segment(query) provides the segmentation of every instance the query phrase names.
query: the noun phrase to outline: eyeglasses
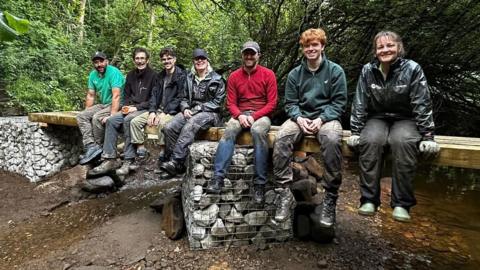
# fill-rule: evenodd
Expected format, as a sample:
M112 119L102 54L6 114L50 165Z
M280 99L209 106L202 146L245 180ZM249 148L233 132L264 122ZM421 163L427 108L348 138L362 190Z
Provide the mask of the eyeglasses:
M136 57L133 59L138 60L145 60L148 58L144 57Z
M208 60L206 59L208 58L203 57L198 57L193 60L197 62Z
M174 59L173 57L168 57L166 58L161 58L161 61L164 62L170 61Z

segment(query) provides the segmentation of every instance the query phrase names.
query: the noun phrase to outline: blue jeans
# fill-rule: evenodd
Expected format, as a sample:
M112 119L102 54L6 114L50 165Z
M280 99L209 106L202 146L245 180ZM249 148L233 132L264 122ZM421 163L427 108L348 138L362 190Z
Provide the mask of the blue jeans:
M267 180L267 170L268 152L269 150L267 138L268 132L270 130L271 122L269 118L264 116L256 120L250 128L254 144L254 159L255 169L254 184L265 185ZM214 176L224 178L228 168L230 166L232 157L234 152L235 142L237 137L244 128L242 128L238 120L231 118L227 124L225 132L220 141L215 155L214 172Z
M146 111L142 110L140 111L136 111L127 115L122 114L122 112L116 113L108 118L106 122L105 134L102 157L105 158L116 158L117 156L116 145L117 147L117 140L119 133L123 131L125 139L124 152L124 159L134 159L136 156L135 149L131 142L130 123L132 119Z

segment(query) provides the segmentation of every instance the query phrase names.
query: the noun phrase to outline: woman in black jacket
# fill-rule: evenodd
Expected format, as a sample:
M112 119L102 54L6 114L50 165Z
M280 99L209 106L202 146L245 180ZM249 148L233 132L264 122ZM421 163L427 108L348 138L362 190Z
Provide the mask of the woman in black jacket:
M416 204L413 188L413 180L416 168L418 152L433 154L439 152L439 146L434 140L434 126L431 100L426 79L422 69L418 63L403 58L405 52L401 38L398 34L390 31L382 31L377 34L373 41L375 60L363 67L358 83L354 100L352 105L351 126L352 136L346 141L350 147L359 147L361 205L358 212L363 215L374 215L380 203L380 182L385 146L389 146L393 154L392 175L392 187L391 206L393 210L393 218L398 221L410 221L409 209Z

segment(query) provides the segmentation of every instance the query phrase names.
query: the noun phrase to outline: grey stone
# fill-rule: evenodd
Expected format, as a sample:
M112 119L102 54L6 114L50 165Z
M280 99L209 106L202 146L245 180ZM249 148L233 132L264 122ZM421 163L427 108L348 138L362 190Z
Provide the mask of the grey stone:
M238 239L246 239L254 237L257 233L256 228L245 223L240 224L236 225L235 230L235 237Z
M193 189L191 197L192 197L194 201L199 202L201 199L203 193L203 189L202 186L198 185L196 185Z
M226 236L228 233L228 232L222 220L223 219L217 219L211 229L211 233L213 236L220 237Z
M222 204L220 205L219 216L220 218L225 219L227 215L228 215L231 210L232 206L231 204Z
M232 164L235 165L247 165L247 161L246 157L242 154L234 154L232 157Z
M252 226L257 225L264 225L266 222L268 217L268 213L265 211L255 211L249 213L244 216L244 221L248 224Z
M193 224L188 228L190 228L190 232L192 237L197 240L201 240L205 238L206 236L206 228L198 226L197 226L194 224Z
M231 211L230 212L225 219L230 222L235 223L239 223L243 222L243 215L239 212L237 211L235 207L232 207Z
M197 210L193 212L193 216L194 222L200 226L210 226L216 219L218 215L219 209L219 207L215 204L214 204L203 210Z
M246 167L245 165L244 171L245 173L250 175L254 175L255 170L255 166L253 165L247 165Z
M245 191L249 189L249 185L242 179L238 179L240 180L235 181L234 186L234 193L235 195L239 195L243 193Z
M265 193L265 203L268 204L274 204L275 200L276 200L277 194L274 190L270 190Z
M192 170L192 173L194 177L200 176L203 175L203 174L205 170L205 166L201 164L197 164L199 163L195 164Z
M220 200L220 196L215 194L202 194L200 200L198 204L201 209L202 207L202 209L211 205L214 204L218 203Z
M203 176L207 179L211 179L213 176L213 171L209 170L205 170Z

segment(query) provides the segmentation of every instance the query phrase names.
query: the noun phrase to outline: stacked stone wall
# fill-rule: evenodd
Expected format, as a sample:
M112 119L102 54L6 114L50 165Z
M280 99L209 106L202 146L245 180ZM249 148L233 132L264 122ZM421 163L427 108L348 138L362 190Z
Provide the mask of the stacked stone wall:
M63 168L67 166L72 166L78 163L78 157L82 151L81 133L76 127L56 126L51 126L43 128L37 123L29 122L27 117L0 117L0 169L7 171L16 173L24 176L32 182L40 181L44 178L58 172Z

